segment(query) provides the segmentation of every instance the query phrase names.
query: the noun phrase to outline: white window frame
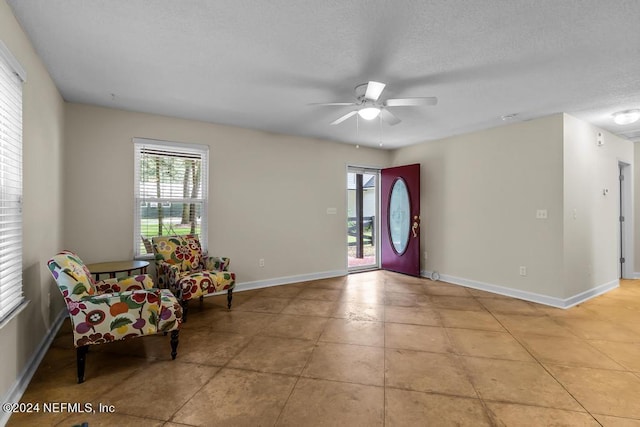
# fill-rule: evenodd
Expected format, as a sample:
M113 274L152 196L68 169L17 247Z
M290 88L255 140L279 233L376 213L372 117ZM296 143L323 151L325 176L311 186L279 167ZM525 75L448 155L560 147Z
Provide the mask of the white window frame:
M173 203L198 203L202 205L199 239L203 250L207 252L208 244L208 229L207 225L208 215L208 181L209 147L205 145L166 141L133 137L134 148L134 257L138 259L152 259L154 254L147 254L140 251L143 247L141 240L141 206L169 206ZM187 154L199 156L201 160L200 196L194 199L181 197L161 198L142 197L140 185L142 151L149 149L163 151L177 155Z
M22 199L23 195L22 158L23 145L22 136L23 129L22 114L23 93L22 87L26 79L26 72L4 44L0 40L0 327L17 314L27 303L23 295L22 244Z

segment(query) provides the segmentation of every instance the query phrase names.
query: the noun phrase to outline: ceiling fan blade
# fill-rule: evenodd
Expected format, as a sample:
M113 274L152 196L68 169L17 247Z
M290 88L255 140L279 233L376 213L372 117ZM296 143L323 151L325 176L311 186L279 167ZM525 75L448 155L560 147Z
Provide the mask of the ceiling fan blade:
M357 110L354 110L342 116L330 124L332 125L336 125L346 120L351 117L357 113Z
M334 102L330 103L314 103L306 104L312 106L316 105L323 106L352 106L357 105L356 103L352 102Z
M381 109L380 114L381 118L387 123L392 126L397 124L401 122L402 121L393 114L392 113L385 109Z
M378 82L372 81L368 81L367 88L365 94L365 99L376 101L380 96L386 85L386 84Z
M405 98L389 99L385 101L384 105L389 107L402 106L411 106L432 105L436 105L438 101L437 97L416 97L412 98Z

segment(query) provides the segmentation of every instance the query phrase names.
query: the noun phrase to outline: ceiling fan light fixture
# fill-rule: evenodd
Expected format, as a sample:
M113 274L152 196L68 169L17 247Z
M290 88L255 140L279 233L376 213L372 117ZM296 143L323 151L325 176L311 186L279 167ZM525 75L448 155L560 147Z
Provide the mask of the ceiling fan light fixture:
M620 111L613 114L613 119L616 124L623 125L634 123L640 119L640 109L633 109L631 110Z
M380 113L380 109L376 107L367 107L359 110L358 113L363 119L368 120L372 120L376 118Z

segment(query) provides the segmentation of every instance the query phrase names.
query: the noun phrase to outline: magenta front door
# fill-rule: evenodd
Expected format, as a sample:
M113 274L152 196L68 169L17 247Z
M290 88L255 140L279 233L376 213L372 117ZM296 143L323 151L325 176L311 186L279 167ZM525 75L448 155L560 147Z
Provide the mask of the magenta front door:
M380 225L381 233L381 264L383 269L420 277L420 164L381 169L381 204L382 216Z

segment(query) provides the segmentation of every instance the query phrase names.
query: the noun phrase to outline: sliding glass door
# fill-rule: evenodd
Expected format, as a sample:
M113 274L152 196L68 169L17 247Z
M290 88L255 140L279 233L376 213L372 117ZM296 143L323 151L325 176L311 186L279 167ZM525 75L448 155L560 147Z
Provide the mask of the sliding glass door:
M348 271L357 271L378 268L379 264L378 245L378 232L379 214L378 192L379 171L375 169L349 167L347 171L347 194L348 206L347 221Z

